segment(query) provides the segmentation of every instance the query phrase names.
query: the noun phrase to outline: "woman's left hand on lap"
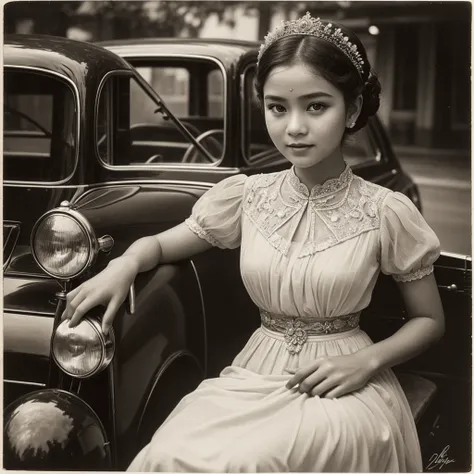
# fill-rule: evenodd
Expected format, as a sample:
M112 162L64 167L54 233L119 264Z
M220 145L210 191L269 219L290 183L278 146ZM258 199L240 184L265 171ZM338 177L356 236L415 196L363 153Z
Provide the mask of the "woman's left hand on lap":
M287 382L286 386L289 390L297 385L300 393L306 393L311 396L323 396L326 398L336 398L362 388L372 376L374 372L371 368L369 363L363 356L355 354L350 355L332 356L320 357L305 367L295 370L286 370L290 373L294 373L293 377Z

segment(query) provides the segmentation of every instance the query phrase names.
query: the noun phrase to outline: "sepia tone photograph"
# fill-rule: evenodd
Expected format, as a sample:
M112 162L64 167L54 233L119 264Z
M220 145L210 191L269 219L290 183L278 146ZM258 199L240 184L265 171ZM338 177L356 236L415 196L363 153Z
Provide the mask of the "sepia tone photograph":
M472 466L471 55L472 4L466 1L23 1L4 4L3 77L3 469L27 471L250 472L469 472Z

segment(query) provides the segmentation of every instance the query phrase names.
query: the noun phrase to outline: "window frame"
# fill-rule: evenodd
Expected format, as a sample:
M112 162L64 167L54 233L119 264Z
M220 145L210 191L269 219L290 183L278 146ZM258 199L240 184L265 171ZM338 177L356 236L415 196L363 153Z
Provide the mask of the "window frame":
M217 166L223 161L225 154L217 162L203 163L193 163L192 165L185 163L152 163L137 165L115 165L106 163L99 153L98 144L98 115L100 102L103 90L108 80L113 76L129 77L132 81L134 78L142 88L144 92L151 100L155 102L157 107L160 106L169 118L183 134L183 138L187 137L191 145L192 144L208 157L211 161L213 158L207 150L199 143L197 143L193 136L181 122L168 108L165 103L147 81L134 68L130 70L116 70L110 71L102 77L95 97L94 114L94 146L96 157L100 165L107 169L117 171L152 171L158 169L182 169L186 170L195 167L199 169L204 169L213 168ZM114 122L116 118L114 116L115 112L113 108L115 103L115 100L109 101L107 114L112 116L113 120L109 120L109 129L111 136L115 131ZM113 139L112 141L112 153L113 151Z
M250 139L248 132L248 127L246 118L251 110L248 106L248 94L246 94L246 86L247 76L252 68L256 71L256 63L253 62L246 65L243 69L240 78L240 91L241 113L241 125L240 150L245 163L254 167L260 158L264 163L269 157L278 156L282 156L275 146L267 151L261 156L256 155L253 157L247 155L246 150L246 141ZM287 158L281 157L285 160Z
M134 61L150 64L157 61L179 62L182 58L198 61L203 61L215 63L222 73L223 81L223 147L222 155L219 160L211 163L152 163L145 165L136 166L130 165L107 165L100 158L96 147L96 156L100 164L106 168L111 170L124 171L143 171L160 169L165 170L198 170L218 168L223 168L222 164L228 161L228 122L229 100L229 80L225 66L218 58L206 55L195 54L161 53L151 54L147 52L142 53L120 54L123 59L130 63L133 69L129 71L125 70L111 71L107 75L115 72L136 75L145 84L145 88L151 90L152 94L159 98L158 94L135 69ZM96 129L98 105L103 84L106 76L104 76L99 86L96 98L94 117L94 138L96 135ZM170 115L181 124L180 119L178 118L170 111ZM192 143L196 145L194 137L192 137ZM96 137L95 141L97 145Z
M67 88L68 86L72 94L75 107L75 128L75 143L74 164L69 174L61 180L52 181L32 180L14 180L4 179L3 181L4 185L29 185L52 186L56 186L64 184L70 181L75 174L78 166L79 158L79 152L81 140L81 115L82 111L79 90L77 86L72 79L58 72L41 67L20 65L10 65L6 64L4 67L4 75L10 70L20 70L42 75L52 77L56 80L62 81Z

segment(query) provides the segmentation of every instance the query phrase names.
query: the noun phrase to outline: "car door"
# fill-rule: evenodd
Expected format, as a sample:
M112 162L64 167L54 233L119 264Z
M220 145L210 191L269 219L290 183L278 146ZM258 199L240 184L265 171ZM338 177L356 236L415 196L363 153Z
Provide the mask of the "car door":
M436 395L429 408L427 427L420 435L425 468L438 471L466 471L470 469L471 455L471 378L472 362L471 355L472 343L471 339L472 327L471 315L472 303L471 283L472 279L472 268L471 257L443 252L435 265L435 275L443 306L446 322L446 328L444 336L430 348L413 359L395 368L395 373L408 373L418 375L435 383L437 390ZM375 288L371 304L363 313L361 325L374 341L385 339L399 329L406 321L406 312L397 287L391 277L381 275ZM451 464L439 458L444 449L446 459L456 461ZM436 459L442 460L436 464Z

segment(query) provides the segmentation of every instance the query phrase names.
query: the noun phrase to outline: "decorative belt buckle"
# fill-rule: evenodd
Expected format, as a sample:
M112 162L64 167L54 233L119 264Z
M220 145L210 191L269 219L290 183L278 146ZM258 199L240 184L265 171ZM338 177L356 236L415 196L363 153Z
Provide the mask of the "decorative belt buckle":
M285 336L284 336L288 351L292 354L298 354L301 350L303 345L306 341L308 337L307 332L303 329L301 320L293 319L288 321L286 325Z

